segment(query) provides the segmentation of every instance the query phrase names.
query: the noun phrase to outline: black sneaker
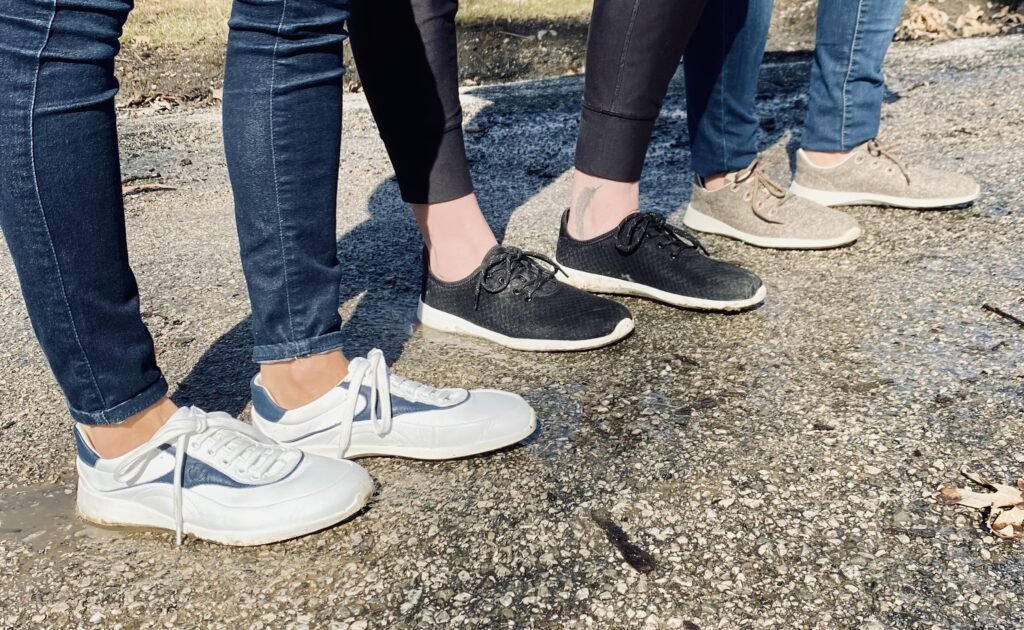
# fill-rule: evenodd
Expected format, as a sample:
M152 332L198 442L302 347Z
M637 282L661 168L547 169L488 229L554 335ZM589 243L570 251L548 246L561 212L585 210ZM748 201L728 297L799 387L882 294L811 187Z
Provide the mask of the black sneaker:
M684 229L668 224L662 216L652 213L634 213L624 219L616 229L593 239L581 241L572 238L567 231L568 209L563 216L556 254L557 263L567 275L566 283L587 291L642 296L683 308L720 311L737 311L752 307L764 301L766 289L758 276L741 268L712 258L696 238Z
M480 337L517 350L538 351L567 351L592 349L610 344L627 336L635 327L629 311L621 304L574 288L556 280L557 265L547 257L515 248L499 245L490 250L478 270L465 279L455 282L443 282L425 269L423 289L417 313L419 320L426 326L447 332ZM540 261L551 265L552 269L541 266Z

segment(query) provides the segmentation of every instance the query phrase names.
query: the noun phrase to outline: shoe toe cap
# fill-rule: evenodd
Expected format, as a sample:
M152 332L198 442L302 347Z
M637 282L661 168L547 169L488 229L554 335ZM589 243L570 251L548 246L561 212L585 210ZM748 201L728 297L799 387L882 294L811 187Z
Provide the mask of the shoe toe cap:
M760 293L764 285L762 280L757 274L745 269L728 263L720 262L721 267L715 275L711 284L707 289L712 299L724 301L735 301L752 299Z

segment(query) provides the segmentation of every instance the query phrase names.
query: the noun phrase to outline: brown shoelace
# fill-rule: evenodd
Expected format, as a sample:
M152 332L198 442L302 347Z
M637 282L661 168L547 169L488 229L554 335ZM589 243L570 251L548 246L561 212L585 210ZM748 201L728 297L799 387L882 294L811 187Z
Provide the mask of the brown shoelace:
M912 182L908 171L899 159L880 144L877 139L869 140L866 147L868 154L875 158L884 157L894 164L904 177L908 185Z
M760 167L759 161L755 160L750 167L736 174L733 185L738 185L751 179L755 180L754 192L750 201L752 210L758 217L767 222L780 224L784 222L777 218L774 213L763 211L765 199L761 196L766 193L771 198L783 200L788 196L787 191L771 179Z

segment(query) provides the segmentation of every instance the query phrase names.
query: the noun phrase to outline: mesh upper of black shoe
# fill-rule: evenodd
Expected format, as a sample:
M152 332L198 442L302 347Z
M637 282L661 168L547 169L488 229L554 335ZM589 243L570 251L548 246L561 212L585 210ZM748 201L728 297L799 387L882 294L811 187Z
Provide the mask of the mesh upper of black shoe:
M429 306L505 336L521 339L565 340L569 341L593 339L610 335L621 321L631 318L629 311L617 302L582 291L558 281L556 265L546 257L512 247L499 245L491 249L480 267L465 280L444 283L426 270L422 300Z
M653 213L635 213L624 219L616 229L593 239L582 241L572 238L567 231L568 210L563 214L556 255L558 263L572 269L637 283L677 295L715 301L737 301L753 298L763 284L756 274L731 264L710 257L697 238L684 229L667 223L663 216Z

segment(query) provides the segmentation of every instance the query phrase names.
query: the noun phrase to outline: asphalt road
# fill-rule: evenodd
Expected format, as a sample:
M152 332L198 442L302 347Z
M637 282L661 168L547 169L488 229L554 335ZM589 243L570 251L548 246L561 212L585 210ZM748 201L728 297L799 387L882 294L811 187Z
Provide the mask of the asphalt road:
M364 459L382 489L367 511L337 528L285 544L241 551L194 541L175 549L170 533L110 531L84 525L73 516L73 459L68 416L31 332L7 255L0 263L0 627L423 627L433 625L540 627L1012 628L1024 625L1024 555L1020 546L992 539L980 514L932 503L938 485L957 481L962 463L1006 483L1024 474L1024 328L982 309L986 303L1023 316L1024 36L895 47L889 68L891 97L885 108L885 135L907 159L975 174L985 191L974 207L938 213L854 207L865 234L852 248L813 253L763 251L711 236L705 240L715 254L759 271L770 289L765 306L734 317L692 313L630 298L637 334L613 347L589 354L533 355L419 330L414 324L419 247L414 221L402 205L368 111L358 94L347 101L338 243L346 271L343 312L352 355L378 345L410 377L440 385L497 386L521 392L536 407L542 427L524 445L491 456L446 463ZM247 302L239 266L216 109L126 113L122 138L126 176L151 177L176 188L128 198L128 227L146 315L179 401L245 414L248 362ZM472 166L489 219L510 243L550 253L568 185L581 78L473 88L465 100ZM690 194L682 81L676 81L655 136L643 185L645 206L673 216ZM803 113L806 61L768 66L762 81L762 140L773 169L784 179Z

